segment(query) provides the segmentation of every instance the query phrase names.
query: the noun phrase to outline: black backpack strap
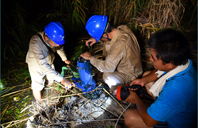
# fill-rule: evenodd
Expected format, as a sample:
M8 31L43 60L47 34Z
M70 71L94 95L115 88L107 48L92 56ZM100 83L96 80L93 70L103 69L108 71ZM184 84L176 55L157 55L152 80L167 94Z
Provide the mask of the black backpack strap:
M37 34L43 43L51 53L54 53L50 47L45 43L40 34Z

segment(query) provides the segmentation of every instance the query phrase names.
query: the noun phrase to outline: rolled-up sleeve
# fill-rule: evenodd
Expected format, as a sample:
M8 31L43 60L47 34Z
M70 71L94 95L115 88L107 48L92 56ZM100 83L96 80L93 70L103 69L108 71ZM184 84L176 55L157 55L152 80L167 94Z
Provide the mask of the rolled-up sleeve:
M63 46L60 46L59 50L58 48L57 51L58 55L61 57L62 61L68 60L67 59Z

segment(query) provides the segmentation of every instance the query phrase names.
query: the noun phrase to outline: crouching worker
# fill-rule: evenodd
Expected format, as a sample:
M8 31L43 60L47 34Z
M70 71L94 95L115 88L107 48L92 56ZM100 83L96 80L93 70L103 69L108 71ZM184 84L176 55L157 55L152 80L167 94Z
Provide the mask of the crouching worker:
M150 59L153 63L155 70L151 71L150 73L139 79L136 79L130 83L131 86L138 84L146 87L147 91L156 99L149 107L139 98L135 92L131 91L130 90L130 94L125 101L132 103L137 105L137 109L131 109L125 112L125 124L130 128L141 128L152 127L158 125L163 122L167 122L169 128L196 128L197 114L197 73L192 63L193 63L189 57L190 51L189 44L186 38L179 32L175 30L169 29L165 29L153 34L147 43L151 50L151 55ZM151 83L154 82L154 84Z
M49 24L45 26L45 30L43 32L39 32L35 35L33 35L30 41L29 45L29 49L26 56L26 60L31 78L31 86L33 93L34 98L38 101L41 102L41 91L44 87L45 80L44 77L46 76L48 80L48 85L52 85L54 81L61 82L61 84L65 85L66 88L71 88L72 83L68 80L63 78L54 68L53 62L55 58L54 52L57 52L61 58L66 64L70 64L70 62L67 58L62 45L65 43L64 38L64 31L63 26L59 23L61 22L50 22Z
M142 71L142 66L140 54L140 48L137 40L130 28L129 28L125 25L121 25L116 28L115 28L109 24L107 16L103 15L95 15L88 19L85 27L88 33L91 37L90 39L86 41L86 45L88 46L90 41L90 47L94 44L99 41L103 41L103 56L106 58L103 60L97 59L88 52L82 53L81 56L85 59L90 60L90 63L95 67L101 72L103 72L103 78L104 82L108 85L111 90L112 91L117 89L116 85L121 84L125 84L130 82L136 78L142 75L143 69Z

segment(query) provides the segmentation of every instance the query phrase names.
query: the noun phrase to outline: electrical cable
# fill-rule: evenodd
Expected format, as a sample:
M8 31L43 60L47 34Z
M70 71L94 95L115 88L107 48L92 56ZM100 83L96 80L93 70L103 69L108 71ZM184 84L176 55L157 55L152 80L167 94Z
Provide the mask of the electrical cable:
M120 115L116 122L115 127L116 128L118 122L123 112L124 113L125 112L127 108L132 104L130 103L124 110Z

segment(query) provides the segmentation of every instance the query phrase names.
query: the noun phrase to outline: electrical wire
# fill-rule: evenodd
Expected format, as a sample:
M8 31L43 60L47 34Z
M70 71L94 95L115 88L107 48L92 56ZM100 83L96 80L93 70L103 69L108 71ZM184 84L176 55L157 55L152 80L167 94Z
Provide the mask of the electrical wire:
M124 110L120 115L116 122L115 127L116 128L118 122L123 112L124 113L125 112L127 108L132 104L130 103Z

